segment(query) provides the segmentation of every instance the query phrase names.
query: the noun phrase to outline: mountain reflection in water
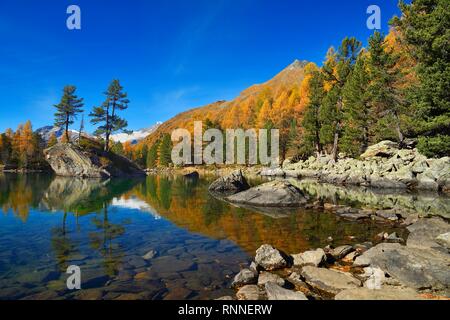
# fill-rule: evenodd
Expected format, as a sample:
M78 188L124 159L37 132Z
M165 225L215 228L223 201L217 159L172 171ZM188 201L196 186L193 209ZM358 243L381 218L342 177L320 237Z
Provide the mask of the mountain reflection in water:
M295 253L329 244L328 238L332 236L334 245L362 242L373 239L378 232L394 230L402 234L402 230L369 222L352 222L341 220L333 214L300 209L279 214L236 207L210 196L207 189L212 179L187 179L183 177L150 176L140 180L110 180L106 181L56 177L42 174L26 175L0 174L0 206L4 214L0 218L0 299L26 298L39 299L206 299L232 293L229 287L232 275L239 271L240 264L247 264L260 244L268 243L289 253ZM345 202L341 188L334 190L325 185L322 190L319 184L301 182L300 188L319 198ZM66 289L66 267L73 264L80 265L82 272L82 290L73 292ZM142 259L145 254L152 251L157 254L150 259ZM448 205L448 198L439 198L442 207ZM356 190L348 196L353 205Z

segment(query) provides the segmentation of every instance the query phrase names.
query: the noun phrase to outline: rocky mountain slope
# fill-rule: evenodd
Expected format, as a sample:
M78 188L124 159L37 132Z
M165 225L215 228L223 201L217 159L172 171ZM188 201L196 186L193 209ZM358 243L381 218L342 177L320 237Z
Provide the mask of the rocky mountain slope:
M282 121L281 117L285 116L291 120L300 118L303 109L307 102L307 96L306 87L309 80L308 71L316 69L316 66L312 63L296 60L270 80L261 84L254 85L243 91L238 97L231 101L218 101L205 106L193 109L179 114L167 121L161 124L156 131L148 136L141 144L153 145L164 134L170 134L174 129L183 128L193 131L193 122L209 120L222 128L242 128L263 127L265 122L270 120L275 123Z

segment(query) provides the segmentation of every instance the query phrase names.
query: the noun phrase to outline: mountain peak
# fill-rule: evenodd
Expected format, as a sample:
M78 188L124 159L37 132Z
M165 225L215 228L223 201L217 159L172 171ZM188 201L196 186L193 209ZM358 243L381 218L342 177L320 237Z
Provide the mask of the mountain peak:
M303 68L309 63L306 61L301 61L297 59L295 59L294 62L289 65L286 69L290 70L294 69Z

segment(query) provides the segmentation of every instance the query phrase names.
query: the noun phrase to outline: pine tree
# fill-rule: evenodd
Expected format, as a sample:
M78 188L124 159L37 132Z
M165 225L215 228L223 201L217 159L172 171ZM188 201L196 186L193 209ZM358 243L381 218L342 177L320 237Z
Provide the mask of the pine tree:
M403 112L404 104L402 95L402 91L398 88L397 83L402 75L400 71L396 66L398 58L391 50L387 48L386 42L380 32L376 32L369 38L369 46L367 64L369 75L369 84L367 88L368 96L371 110L375 114L377 118L382 119L388 117L393 119L395 131L398 137L399 142L402 143L404 139L404 135L401 128L401 116Z
M94 107L93 111L90 113L91 121L95 126L100 123L104 123L96 129L95 134L99 136L104 135L105 137L105 145L104 147L105 151L109 151L110 139L111 134L122 129L123 132L127 132L125 129L128 125L127 121L121 118L117 114L118 111L122 111L128 108L129 101L127 98L127 94L123 92L123 88L120 84L119 80L113 80L105 93L106 99L100 107Z
M146 167L149 168L155 168L157 164L158 158L158 150L159 146L158 143L154 143L149 150L148 154L147 152Z
M411 105L410 109L415 110L415 126L419 139L418 150L428 156L444 156L450 154L450 61L449 40L450 20L449 15L450 7L449 0L415 0L408 4L401 0L400 5L402 17L393 19L393 24L400 30L409 49L408 51L417 62L416 72L419 79L419 85L412 88L409 98Z
M63 95L59 104L55 105L55 107L57 110L55 114L55 126L65 127L65 137L68 143L69 141L69 133L68 135L69 126L74 123L74 119L76 118L77 114L82 112L83 103L83 99L79 98L75 95L76 87L71 85L64 87Z
M321 123L319 117L319 112L322 105L325 94L323 76L319 71L314 71L309 82L309 93L308 97L309 103L307 104L302 122L302 126L304 131L302 136L303 138L303 145L308 150L315 150L318 155L322 152L322 144L320 139Z
M159 165L165 167L170 166L168 165L172 162L171 159L171 151L172 147L171 136L168 134L164 134L159 147Z
M47 143L47 147L49 148L57 144L58 140L57 142L57 138L55 134L56 133L52 133Z
M321 119L325 121L322 130L324 134L323 141L328 141L329 136L333 135L333 145L331 153L334 160L337 160L339 141L341 134L342 127L341 120L342 120L343 104L342 90L353 68L362 46L361 42L353 38L345 38L342 42L337 53L332 50L328 52L326 60L322 69L326 83L330 88L325 101Z
M343 116L343 134L340 147L342 151L354 157L359 156L368 147L369 141L369 130L374 121L369 106L369 99L366 91L369 84L369 77L366 68L366 60L367 58L365 53L361 53L358 58L353 71L343 88L344 113Z

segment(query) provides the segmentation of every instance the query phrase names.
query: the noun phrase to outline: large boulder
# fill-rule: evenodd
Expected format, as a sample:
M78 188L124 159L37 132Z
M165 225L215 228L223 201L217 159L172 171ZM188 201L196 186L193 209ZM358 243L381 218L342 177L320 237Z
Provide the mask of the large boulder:
M407 246L412 248L415 247L426 249L431 248L435 248L439 247L439 243L436 240L437 237L442 234L450 231L450 224L440 218L434 217L436 218L422 219L418 220L417 222L407 227L407 228L410 233L407 240Z
M335 270L315 267L311 266L307 266L302 269L301 274L307 283L312 287L329 294L334 295L345 289L353 289L361 286L361 281L352 276L351 274Z
M284 254L278 250L267 244L263 244L260 248L257 249L255 259L256 264L266 270L273 270L282 268L287 266L288 264Z
M55 173L60 176L74 177L91 178L129 177L132 176L145 176L145 172L132 162L124 157L92 147L84 149L71 144L58 144L50 148L44 150L45 158Z
M209 191L215 194L231 195L249 189L250 187L248 183L241 170L237 170L229 175L218 179L213 182L209 187Z
M229 201L234 203L258 207L298 207L306 204L308 197L299 189L287 181L272 181L225 198Z
M398 150L398 144L394 142L387 140L383 141L382 141L377 144L368 147L368 149L360 156L363 160L377 157L388 158L389 158L397 154Z
M448 266L450 262L450 255L444 252L430 248L410 247L401 245L397 243L382 243L370 249L360 256L355 259L353 266L366 266L377 267L406 286L417 289L431 288L439 291L448 292L450 285L450 274L448 271Z

